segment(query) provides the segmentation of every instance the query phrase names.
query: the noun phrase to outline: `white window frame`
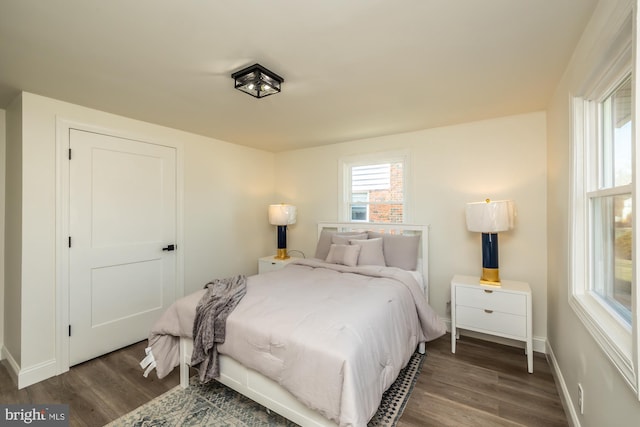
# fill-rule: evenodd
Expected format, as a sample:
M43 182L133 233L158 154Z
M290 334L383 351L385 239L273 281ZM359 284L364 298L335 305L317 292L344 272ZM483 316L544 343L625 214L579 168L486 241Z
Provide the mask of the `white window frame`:
M635 169L637 120L636 109L636 84L637 72L633 61L632 46L631 15L622 23L619 36L602 57L598 76L582 91L584 95L572 98L573 130L572 174L570 224L570 272L569 303L594 339L639 398L638 326L639 294L636 284L638 272L636 266L638 218L637 207L633 208L633 288L632 317L630 325L614 310L602 301L598 295L591 291L591 267L592 251L590 239L590 195L602 196L613 195L629 191L636 206L638 185ZM599 145L597 116L601 102L630 74L632 75L632 115L634 119L632 131L632 164L633 171L632 184L610 190L596 190L597 170L593 169L597 160L591 157Z
M383 152L366 154L354 156L347 156L340 158L339 163L338 219L342 222L352 222L350 210L351 184L351 175L350 171L352 167L380 163L403 163L403 223L410 223L411 214L410 207L410 178L410 156L408 151L394 151L392 152Z

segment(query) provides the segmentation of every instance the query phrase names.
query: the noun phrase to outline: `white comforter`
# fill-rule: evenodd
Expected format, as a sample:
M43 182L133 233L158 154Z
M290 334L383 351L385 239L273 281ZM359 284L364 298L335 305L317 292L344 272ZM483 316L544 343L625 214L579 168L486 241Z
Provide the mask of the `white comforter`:
M246 295L227 319L225 343L218 346L219 351L281 384L306 405L342 426L365 426L377 410L383 393L395 380L401 368L406 365L419 342L432 340L446 333L444 323L427 304L418 284L411 275L399 269L382 267L348 267L330 264L315 260L299 260L280 270L248 278ZM182 324L179 332L172 331L167 319L161 319L150 335L149 341L157 360L165 354L170 365L163 368L159 361L158 376L166 375L167 368L177 366L177 353L164 334L191 336L191 330L186 328L191 314L184 314L191 307L194 312L199 292L176 303L183 309L174 308L167 311L180 312L172 324Z

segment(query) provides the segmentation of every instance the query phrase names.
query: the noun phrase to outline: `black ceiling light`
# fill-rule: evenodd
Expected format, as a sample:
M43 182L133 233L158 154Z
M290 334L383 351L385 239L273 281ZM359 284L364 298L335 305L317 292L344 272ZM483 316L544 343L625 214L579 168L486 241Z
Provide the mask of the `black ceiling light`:
M281 84L285 80L273 72L258 64L255 64L234 73L230 76L235 80L235 88L257 98L262 98L277 93L281 92Z

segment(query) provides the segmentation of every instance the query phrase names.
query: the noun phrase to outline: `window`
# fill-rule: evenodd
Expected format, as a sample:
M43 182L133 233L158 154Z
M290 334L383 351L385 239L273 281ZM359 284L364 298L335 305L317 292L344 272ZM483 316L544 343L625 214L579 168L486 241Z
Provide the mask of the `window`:
M407 170L406 155L387 155L368 156L364 158L351 158L341 160L342 183L341 208L341 220L352 221L383 223L402 223L406 221L406 199L405 194Z
M573 98L573 146L571 251L572 257L570 294L570 304L591 334L634 391L638 392L638 371L633 361L638 355L638 342L634 337L637 314L633 302L637 297L633 243L636 230L633 224L634 197L636 184L633 180L635 175L633 123L635 117L633 100L634 84L631 53L631 21L627 20L620 34L628 34L618 39L603 56L601 71L584 91L585 95Z
M593 261L590 288L604 305L615 313L630 329L632 318L632 306L631 302L632 286L632 225L631 216L633 207L632 202L632 146L631 129L632 125L631 108L631 77L627 76L597 107L599 131L597 135L598 139L591 154L596 165L593 169L597 183L592 190L587 190L590 208L590 236Z

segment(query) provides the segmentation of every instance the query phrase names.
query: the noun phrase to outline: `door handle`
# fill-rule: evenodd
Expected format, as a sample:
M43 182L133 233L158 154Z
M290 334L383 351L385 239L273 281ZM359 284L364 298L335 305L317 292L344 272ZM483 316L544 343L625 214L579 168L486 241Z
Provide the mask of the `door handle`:
M162 248L162 251L174 251L176 248L177 247L173 244L171 244L166 247Z

